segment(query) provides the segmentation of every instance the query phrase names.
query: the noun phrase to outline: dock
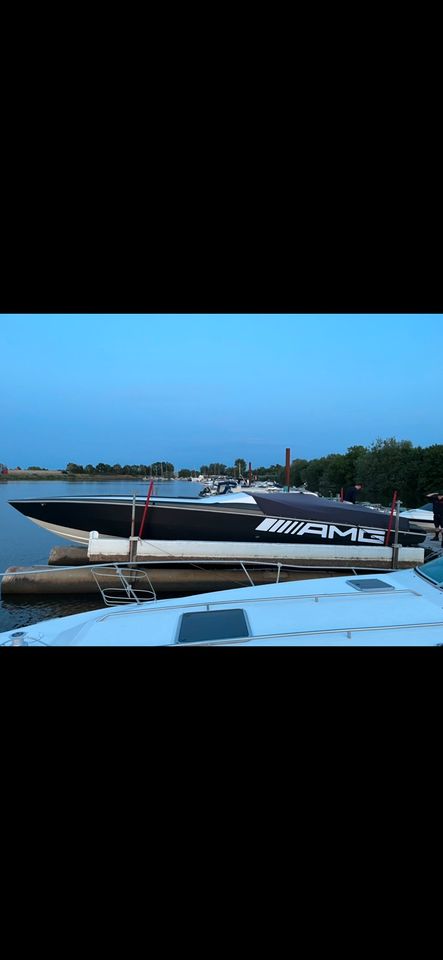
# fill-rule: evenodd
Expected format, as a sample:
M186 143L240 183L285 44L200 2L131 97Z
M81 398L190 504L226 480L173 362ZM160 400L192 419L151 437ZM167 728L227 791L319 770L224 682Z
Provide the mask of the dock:
M26 567L10 566L2 577L1 595L84 594L101 592L97 580L104 580L110 588L119 586L118 564L145 571L157 596L175 596L243 586L247 584L275 583L276 571L279 581L298 580L411 568L420 564L430 557L443 554L440 544L430 542L431 535L427 537L423 548L341 545L291 545L251 543L165 541L161 547L140 539L116 540L92 534L86 546L57 546L52 549L46 565Z

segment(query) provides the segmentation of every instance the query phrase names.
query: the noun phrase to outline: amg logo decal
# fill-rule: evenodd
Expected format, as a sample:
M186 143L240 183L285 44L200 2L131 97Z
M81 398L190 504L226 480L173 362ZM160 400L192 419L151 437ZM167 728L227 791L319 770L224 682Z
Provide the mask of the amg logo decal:
M384 546L385 531L378 528L341 527L333 524L309 522L290 521L274 518L266 518L256 527L257 531L269 533L289 534L297 537L316 536L324 540L342 538L351 542L364 543L375 543Z

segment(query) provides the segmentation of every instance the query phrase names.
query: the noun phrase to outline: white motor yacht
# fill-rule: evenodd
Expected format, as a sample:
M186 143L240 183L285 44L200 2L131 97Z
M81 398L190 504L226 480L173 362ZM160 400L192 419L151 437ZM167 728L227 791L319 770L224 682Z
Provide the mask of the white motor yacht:
M420 507L401 511L400 516L410 521L416 526L429 532L435 530L433 518L433 506L431 502L429 502Z
M412 569L379 574L275 583L217 591L168 600L146 600L49 620L0 634L0 645L21 646L129 647L148 646L194 647L198 646L263 647L310 646L443 646L443 556Z

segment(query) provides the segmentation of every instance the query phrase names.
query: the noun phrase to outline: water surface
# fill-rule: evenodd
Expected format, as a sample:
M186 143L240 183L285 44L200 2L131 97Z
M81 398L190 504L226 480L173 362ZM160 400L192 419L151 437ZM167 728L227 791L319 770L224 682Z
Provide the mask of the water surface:
M39 527L9 505L8 500L70 496L147 495L150 482L133 479L128 481L0 481L0 573L12 566L29 566L47 564L49 555L54 546L70 546L69 542ZM8 596L0 600L0 632L28 625L41 620L100 608L104 606L101 595L84 595L24 596L12 597ZM156 496L198 496L202 484L179 480L155 483L153 491Z

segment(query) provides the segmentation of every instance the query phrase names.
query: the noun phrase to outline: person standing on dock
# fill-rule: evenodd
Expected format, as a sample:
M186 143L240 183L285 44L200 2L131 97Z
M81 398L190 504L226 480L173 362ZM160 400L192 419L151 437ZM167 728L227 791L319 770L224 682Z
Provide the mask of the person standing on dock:
M433 514L435 530L435 536L431 539L434 541L438 541L443 525L443 494L438 492L435 492L425 495L432 500L433 508ZM442 546L443 544L443 534L442 536Z
M356 483L356 484L347 488L344 496L344 500L355 504L357 495L363 487L363 483Z

